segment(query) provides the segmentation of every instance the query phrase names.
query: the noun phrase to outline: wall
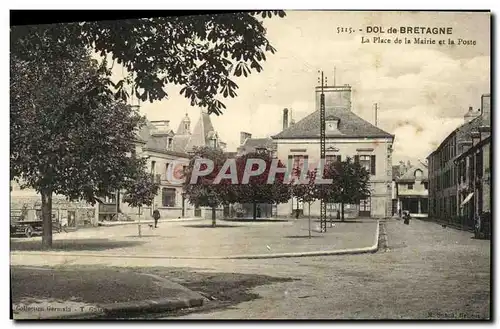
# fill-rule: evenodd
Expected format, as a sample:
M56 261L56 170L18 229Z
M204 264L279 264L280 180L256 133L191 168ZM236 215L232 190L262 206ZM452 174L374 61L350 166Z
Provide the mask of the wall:
M371 209L372 217L391 217L391 201L392 163L392 158L388 149L392 143L389 139L352 139L328 138L326 142L326 149L333 147L338 150L334 152L328 151L325 154L340 155L343 162L348 155L354 160L354 155L375 155L376 167L376 174L371 176L370 181L372 191L371 204ZM309 155L309 163L315 165L319 163L320 149L320 145L319 140L309 139L280 140L276 140L277 146L277 157L284 163L288 163L288 155ZM292 214L292 202L290 202L278 206L278 216L286 216ZM320 208L320 202L316 202L311 205L311 214L315 216L319 216ZM306 151L304 152L295 151L301 149Z
M482 147L483 157L483 212L491 212L491 196L490 192L491 188L491 181L492 183L491 177L490 158L491 144L487 143Z

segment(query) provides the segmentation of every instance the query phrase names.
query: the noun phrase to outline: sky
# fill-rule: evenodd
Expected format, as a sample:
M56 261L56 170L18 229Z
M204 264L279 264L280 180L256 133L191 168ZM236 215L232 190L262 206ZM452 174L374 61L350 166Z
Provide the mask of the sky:
M393 156L394 162L424 160L450 132L463 123L463 117L469 107L479 108L481 95L490 92L490 13L416 12L350 12L328 11L289 11L285 18L264 19L264 25L267 30L267 38L277 50L276 54L266 54L268 60L262 64L264 70L260 73L254 72L247 78L235 78L239 88L237 97L222 100L227 107L221 116L212 115L212 121L221 138L228 144L228 150L237 150L241 131L249 132L254 137L268 137L281 131L283 108L292 108L293 119L297 121L314 111L314 88L317 84L319 70L323 70L331 85L335 74L336 84L349 84L353 87L352 111L365 120L374 123L374 103L378 104L378 127L396 136ZM475 40L475 45L374 44L361 42L362 37L372 39L377 34L366 34L366 26L382 26L386 31L391 27L411 26L434 27L452 27L453 35L429 36L434 39ZM191 117L192 128L199 117L200 109L189 105L189 101L179 94L180 87L168 86L169 98L163 101L151 103L141 103L141 110L149 120L170 120L171 127L175 130L186 113ZM385 34L381 37L392 39L399 38L430 37L425 35ZM338 33L338 27L353 28L355 33ZM116 74L121 75L120 69L115 67Z

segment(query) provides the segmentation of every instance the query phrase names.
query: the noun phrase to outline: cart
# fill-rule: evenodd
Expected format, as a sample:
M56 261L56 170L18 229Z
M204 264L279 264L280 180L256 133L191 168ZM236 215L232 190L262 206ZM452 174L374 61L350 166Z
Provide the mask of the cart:
M35 235L39 235L43 234L43 221L39 220L31 221L20 220L18 221L12 221L10 225L10 232L11 236L24 236L29 238ZM52 223L53 233L60 233L62 229L60 222L54 219Z

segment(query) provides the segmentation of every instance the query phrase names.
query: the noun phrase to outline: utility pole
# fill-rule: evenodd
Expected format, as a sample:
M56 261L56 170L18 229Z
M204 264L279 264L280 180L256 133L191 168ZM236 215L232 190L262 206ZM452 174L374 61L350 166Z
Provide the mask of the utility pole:
M325 162L326 145L325 122L325 102L324 89L325 81L323 71L321 71L321 83L320 106L320 149L321 169L324 170ZM321 232L324 233L326 232L327 221L326 212L326 203L323 197L320 201L320 222ZM321 184L321 195L324 196L325 188L325 184Z
M375 103L375 126L378 126L378 105L379 104Z

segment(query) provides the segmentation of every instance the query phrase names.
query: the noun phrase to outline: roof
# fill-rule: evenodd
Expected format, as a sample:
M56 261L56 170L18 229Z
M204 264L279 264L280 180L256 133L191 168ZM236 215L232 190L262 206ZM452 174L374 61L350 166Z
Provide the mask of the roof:
M456 134L458 140L465 139L469 139L468 135L471 131L473 129L483 126L491 126L491 121L486 118L482 115L480 115L472 120L461 125L451 132L440 144L433 152L431 152L427 158L431 157L435 153L441 150L444 145L446 145L446 142Z
M209 114L203 111L202 110L200 118L194 127L193 132L190 136L184 148L185 151L189 151L195 147L209 146L213 137L216 133L210 118ZM219 143L223 142L219 138Z
M269 148L273 146L273 140L270 138L248 138L243 145L243 146L247 147L260 148Z
M488 136L477 143L461 154L457 156L458 157L454 161L459 160L466 156L467 156L474 152L479 148L487 144L491 143L491 135Z
M272 139L270 138L247 138L243 144L239 147L238 148L238 152L243 153L248 153L258 151L256 150L260 148L271 149L274 147L274 143Z
M420 163L416 165L413 165L400 177L396 179L397 182L410 181L415 181L415 171L417 170L421 170L422 172L422 181L426 181L428 178L428 169L424 164Z
M325 117L333 117L338 118L339 122L338 127L338 131L335 135L335 137L342 138L369 137L390 138L394 138L394 136L364 120L355 114L351 110L344 108L334 108L325 110ZM276 135L272 136L273 139L318 138L320 138L320 113L319 110L310 114L301 120Z
M208 113L202 112L199 120L195 126L191 135L184 128L183 123L185 122L187 117L184 118L179 126L178 131L185 133L183 134L174 134L172 130L167 133L155 134L156 128L151 122L146 120L146 124L138 131L138 140L141 142L146 143L145 148L153 151L157 151L174 155L184 156L195 147L208 146L211 139L216 133ZM168 150L168 139L172 137L172 146L171 150ZM219 143L223 145L223 142L219 139Z

